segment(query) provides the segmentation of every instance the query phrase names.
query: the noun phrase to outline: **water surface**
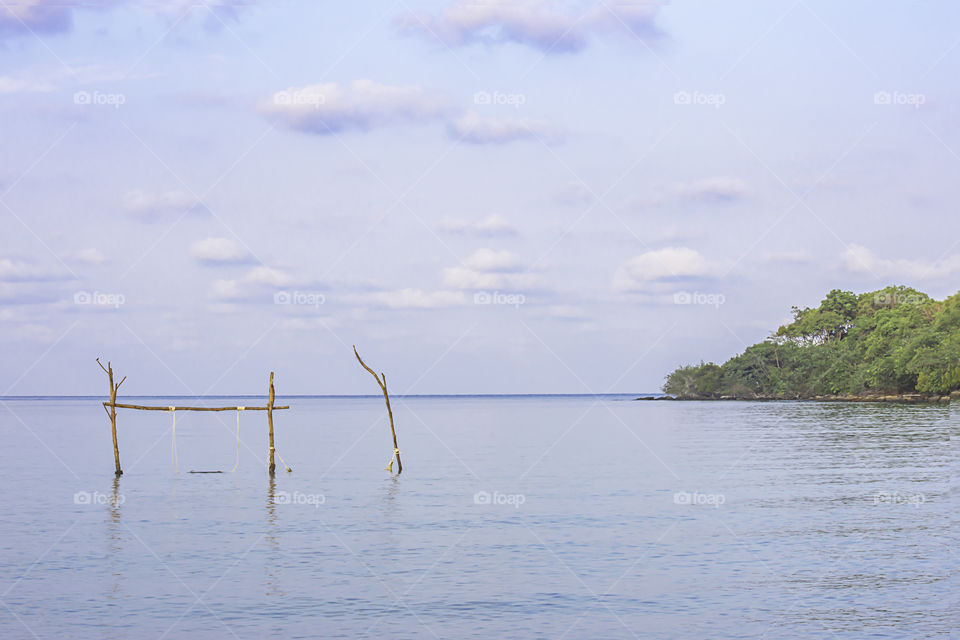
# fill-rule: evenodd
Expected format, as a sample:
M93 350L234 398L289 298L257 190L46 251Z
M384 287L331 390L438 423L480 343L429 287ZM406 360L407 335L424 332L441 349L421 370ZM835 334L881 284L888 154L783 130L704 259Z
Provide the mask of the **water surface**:
M240 463L236 473L236 414L177 412L177 471L172 464L171 414L119 410L119 437L124 476L114 480L109 423L97 399L6 399L0 403L0 488L0 638L293 638L434 637L665 638L942 638L956 622L957 548L951 528L952 429L956 435L958 410L943 406L895 406L870 404L633 402L626 396L409 397L393 399L404 465L403 475L393 478L384 470L392 449L382 398L279 398L292 409L276 414L277 449L294 473L266 474L267 430L263 412L240 414ZM261 404L250 398L141 400L147 404ZM189 474L190 470L223 470L223 474Z

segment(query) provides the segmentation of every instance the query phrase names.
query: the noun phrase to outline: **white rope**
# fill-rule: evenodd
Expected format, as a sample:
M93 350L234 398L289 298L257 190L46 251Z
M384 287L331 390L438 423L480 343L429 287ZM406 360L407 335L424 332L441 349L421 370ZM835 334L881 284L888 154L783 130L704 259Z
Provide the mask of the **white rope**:
M240 459L240 412L245 410L245 407L241 406L238 406L236 416L236 460L235 465L231 472L235 472L238 467Z
M167 409L173 413L172 436L171 454L172 458L172 463L174 464L176 472L179 473L176 443L176 407L171 406Z
M393 464L401 453L398 448L394 448L394 453L386 468L386 469L392 473L392 466Z
M292 468L289 467L285 462L282 457L279 453L275 448L276 447L270 447L270 451L274 453L278 457L285 468L287 472L292 472Z

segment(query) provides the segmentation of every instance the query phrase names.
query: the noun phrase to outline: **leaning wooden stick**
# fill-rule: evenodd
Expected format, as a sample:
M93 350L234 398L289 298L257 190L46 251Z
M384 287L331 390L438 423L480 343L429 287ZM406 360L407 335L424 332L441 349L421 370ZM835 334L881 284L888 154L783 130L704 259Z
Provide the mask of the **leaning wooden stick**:
M123 473L120 462L116 426L116 403L117 391L125 380L126 376L118 383L114 384L113 372L111 363L108 360L108 365L105 369L97 357L96 362L107 373L110 387L110 404L111 408L108 412L111 420L112 436L115 461L115 476L119 478Z
M364 362L359 355L354 344L353 348L355 355L360 364L375 378L383 393L388 413L394 448L394 457L387 466L387 470L392 472L393 459L395 458L398 466L397 474L402 473L402 465L390 402L386 384L385 374L381 372L379 376L368 366Z

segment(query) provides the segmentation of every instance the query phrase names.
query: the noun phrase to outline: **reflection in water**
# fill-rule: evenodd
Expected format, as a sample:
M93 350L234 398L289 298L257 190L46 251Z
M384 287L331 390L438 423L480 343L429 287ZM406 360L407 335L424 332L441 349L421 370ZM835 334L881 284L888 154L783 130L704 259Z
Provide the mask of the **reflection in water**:
M265 536L270 551L267 556L264 568L266 575L266 588L265 595L283 598L286 594L280 587L282 583L282 577L279 570L281 558L280 543L277 533L276 490L276 483L274 475L270 473L268 483L268 492L266 504L267 522L267 530Z
M125 575L121 570L122 562L120 557L123 551L124 536L121 530L123 526L121 519L121 508L124 498L119 491L119 477L115 476L112 483L112 489L109 501L107 505L108 513L107 525L108 557L109 568L113 584L106 594L108 600L119 600L123 599L122 586Z
M382 529L383 561L385 570L393 571L399 568L396 564L396 559L402 557L405 551L402 541L398 540L395 532L399 527L398 519L399 513L398 493L399 489L399 476L391 475L387 481L387 489L382 498L382 515L380 519L380 525Z

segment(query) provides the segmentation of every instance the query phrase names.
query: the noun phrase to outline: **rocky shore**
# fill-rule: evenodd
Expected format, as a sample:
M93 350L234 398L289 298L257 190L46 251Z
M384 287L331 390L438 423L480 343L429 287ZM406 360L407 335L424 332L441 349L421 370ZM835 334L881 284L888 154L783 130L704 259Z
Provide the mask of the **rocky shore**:
M745 396L681 396L637 397L636 401L786 401L851 402L897 403L906 404L926 404L960 402L960 391L954 391L948 395L913 393L881 393L846 395L821 395L809 397L795 396L761 396L757 395Z

